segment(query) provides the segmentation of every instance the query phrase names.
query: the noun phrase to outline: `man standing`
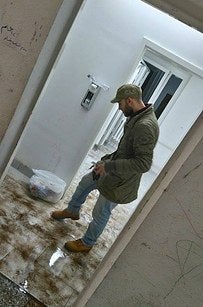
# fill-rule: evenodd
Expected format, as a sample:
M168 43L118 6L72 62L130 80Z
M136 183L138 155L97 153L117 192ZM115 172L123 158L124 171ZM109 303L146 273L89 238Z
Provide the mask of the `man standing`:
M74 241L69 241L65 243L65 248L73 252L89 252L95 243L105 227L111 215L111 211L115 208L117 204L123 204L128 203L136 199L139 186L142 174L148 171L151 167L153 156L153 151L157 141L159 133L158 123L152 105L148 104L146 106L142 100L142 92L140 88L132 84L124 84L117 90L116 97L110 102L118 104L120 109L127 118L124 128L124 133L119 143L117 150L111 154L105 155L95 166L92 172L83 177L78 186L69 203L67 208L61 211L54 211L51 216L57 220L68 218L75 220L79 220L79 212L81 207L89 193L94 189L98 189L100 194L92 213L92 220L89 225L87 230L83 237Z

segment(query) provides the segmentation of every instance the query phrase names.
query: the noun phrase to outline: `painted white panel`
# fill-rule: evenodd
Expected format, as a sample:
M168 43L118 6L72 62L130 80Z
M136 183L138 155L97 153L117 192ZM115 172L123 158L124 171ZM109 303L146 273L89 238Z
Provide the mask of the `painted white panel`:
M166 147L164 143L160 143L160 141L158 141L155 148L154 153L152 168L153 171L158 174L162 169L164 165L165 165L169 158L172 154L173 152L171 148Z

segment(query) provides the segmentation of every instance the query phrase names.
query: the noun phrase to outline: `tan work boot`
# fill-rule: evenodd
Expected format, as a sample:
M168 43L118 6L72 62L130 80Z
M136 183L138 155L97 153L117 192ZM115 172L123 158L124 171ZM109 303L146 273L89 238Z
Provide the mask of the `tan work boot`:
M77 252L87 253L91 250L92 246L85 245L82 241L83 240L79 239L74 241L69 241L65 243L64 247L68 250L72 252L78 253Z
M52 212L51 216L55 219L62 219L69 218L73 220L78 220L80 218L79 215L80 214L75 214L71 212L66 209L65 209L61 211L56 211Z

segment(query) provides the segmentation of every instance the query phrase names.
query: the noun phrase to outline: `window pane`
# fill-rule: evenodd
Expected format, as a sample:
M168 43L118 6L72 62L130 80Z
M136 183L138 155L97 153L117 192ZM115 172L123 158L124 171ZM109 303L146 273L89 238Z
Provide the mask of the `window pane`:
M172 75L163 89L154 104L155 113L157 117L158 118L159 118L161 114L173 96L182 81L182 79L177 77L174 75Z
M164 72L158 68L151 64L146 61L145 62L146 64L150 70L150 72L145 80L145 81L142 86L143 100L146 104L147 103L158 85L165 72Z

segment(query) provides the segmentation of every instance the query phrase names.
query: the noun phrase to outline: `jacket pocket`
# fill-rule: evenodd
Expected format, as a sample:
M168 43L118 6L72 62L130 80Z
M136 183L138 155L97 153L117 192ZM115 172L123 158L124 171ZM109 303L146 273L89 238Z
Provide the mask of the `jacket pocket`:
M108 189L113 189L121 185L123 180L122 179L122 178L114 174L108 174L102 177L100 177L98 182L101 187L102 184L102 186L107 188Z

